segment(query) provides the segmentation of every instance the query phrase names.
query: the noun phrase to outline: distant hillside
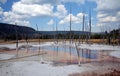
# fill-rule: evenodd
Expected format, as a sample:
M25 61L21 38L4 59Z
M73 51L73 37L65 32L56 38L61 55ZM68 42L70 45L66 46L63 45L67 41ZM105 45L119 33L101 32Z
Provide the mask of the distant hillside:
M25 39L26 36L33 37L31 35L35 34L37 32L32 28L24 26L19 26L10 24L0 23L0 38L10 38L15 39L16 33L17 32L19 38L22 37L20 38L24 37Z
M89 34L89 32L75 31L70 31L72 32L68 31L37 31L34 29L29 27L23 26L14 25L10 24L0 23L0 39L9 40L15 40L16 38L16 32L17 34L19 39L34 38L40 38L38 37L46 39L47 38L48 39L57 37L58 38L69 38L70 36L70 32L72 37L73 38L79 38L79 35L83 35L84 33L84 35Z
M39 31L37 32L43 35L48 35L61 34L69 34L71 32L69 31ZM71 31L72 34L82 35L83 34L88 34L88 32L76 31Z

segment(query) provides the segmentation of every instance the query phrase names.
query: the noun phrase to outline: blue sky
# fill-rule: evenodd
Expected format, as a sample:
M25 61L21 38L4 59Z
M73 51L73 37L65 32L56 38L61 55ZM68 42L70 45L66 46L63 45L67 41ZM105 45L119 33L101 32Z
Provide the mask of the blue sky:
M102 32L106 30L110 30L118 28L118 27L120 24L120 4L119 6L120 0L0 0L0 22L3 23L15 24L16 23L21 26L27 26L36 29L36 23L38 26L40 31L48 31L55 30L55 25L57 22L58 30L69 30L69 24L70 20L69 18L71 14L72 20L72 30L78 30L76 31L82 30L82 24L83 12L84 10L85 18L85 26L86 24L85 30L88 31L89 29L88 24L89 26L89 10L91 7L92 30L92 32ZM72 10L70 15L70 5Z

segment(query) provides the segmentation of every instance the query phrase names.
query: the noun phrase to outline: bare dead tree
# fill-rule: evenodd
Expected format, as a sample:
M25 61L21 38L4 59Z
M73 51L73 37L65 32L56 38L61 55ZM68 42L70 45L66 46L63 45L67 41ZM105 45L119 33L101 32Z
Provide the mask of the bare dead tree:
M40 43L40 34L39 29L37 23L36 25L38 33L39 43L39 48L38 46L39 51L38 49L38 54L39 56L41 51L40 48L41 50ZM43 53L40 60L42 64L44 64L43 55Z
M85 25L84 26L85 20L85 15L83 11L83 21L82 32L83 32L82 37L82 44L84 41L84 33L85 33L84 29Z
M63 35L63 39L64 39L63 43L66 43L67 39L66 41L66 37L67 36ZM66 32L65 27L64 25L64 32Z
M18 32L17 28L15 28L16 38L16 46L17 58L18 56ZM14 24L17 25L17 23Z
M88 31L89 28L88 27L87 20L85 20L85 30L87 33L85 35L86 43L88 43L88 39L89 33L88 35L89 29Z
M89 39L91 39L91 9L90 7L89 14Z
M28 46L29 48L28 44L29 40L28 42L28 34L26 32L25 36L25 40L27 44L26 47L27 54L28 52ZM27 32L29 31L27 30L26 30Z
M105 37L107 32L105 32L104 28L101 24L100 28L101 34L100 35L101 43L103 44L105 41Z
M109 32L107 36L107 42L110 46L111 42L111 38L110 33L111 27L109 25L107 28Z
M38 25L36 24L37 29L38 33L38 41L39 39L38 43L39 41L38 53L39 55L40 53L40 35Z
M81 36L79 34L79 45L81 41ZM80 30L79 29L79 31L80 31Z
M72 35L71 28L72 22L71 24L72 19L71 14L71 4L70 7L70 33L69 37L70 41L69 41L71 45L72 41Z
M56 44L58 44L58 31L57 20L56 23Z
M55 41L56 37L56 33L53 33L54 38L53 36L54 44L56 40ZM54 25L55 25L54 23L52 29L53 27L53 31L56 31Z
M71 23L72 25L71 20L72 20L71 13L71 4L70 7L70 22L69 31L70 29L69 38L69 43L72 44L72 38L71 27ZM70 63L71 61L71 46L69 46L70 59Z

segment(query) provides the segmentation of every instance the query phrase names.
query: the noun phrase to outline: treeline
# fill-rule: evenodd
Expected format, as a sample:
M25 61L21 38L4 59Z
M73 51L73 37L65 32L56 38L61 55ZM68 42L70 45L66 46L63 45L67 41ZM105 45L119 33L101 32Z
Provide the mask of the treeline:
M68 31L39 31L39 35L41 39L68 39L72 38L73 39L77 39L81 36L88 34L89 34L89 32L75 31L70 31L72 32ZM71 36L71 37L70 38L70 36Z
M120 29L115 29L109 32L106 31L102 33L98 33L92 34L91 38L94 39L103 39L101 40L105 43L106 42L108 44L120 44Z
M110 44L115 43L119 43L120 45L120 29L116 29L109 32L105 31L107 32L97 33L92 33L90 34L89 32L75 31L37 31L34 29L29 27L21 26L14 25L8 24L0 23L0 39L5 41L12 40L16 40L16 36L18 40L26 39L24 40L31 39L87 39L85 40L90 39L100 39L104 42L105 39L107 43Z

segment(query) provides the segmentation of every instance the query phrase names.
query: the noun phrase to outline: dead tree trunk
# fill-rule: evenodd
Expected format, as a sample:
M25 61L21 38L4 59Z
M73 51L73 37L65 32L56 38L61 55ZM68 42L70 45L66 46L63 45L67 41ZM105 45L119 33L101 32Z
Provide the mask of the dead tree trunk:
M71 29L71 23L72 25L71 20L72 20L71 13L71 4L70 7L70 32L69 37L70 41L69 41L71 45L72 41L72 37L70 36L72 36Z
M16 54L18 58L18 33L17 28L15 28L16 38L16 50L17 54ZM15 25L17 25L16 22Z
M58 44L58 32L57 21L56 22L56 44Z
M39 41L37 42L39 42L38 53L39 55L40 53L40 36L39 29L37 25L36 23L36 25L38 33L38 37Z
M82 33L83 31L82 38L82 44L84 41L84 33L85 33L84 29L84 25L85 15L83 11L83 22Z
M89 15L89 41L91 38L91 10L90 8Z

